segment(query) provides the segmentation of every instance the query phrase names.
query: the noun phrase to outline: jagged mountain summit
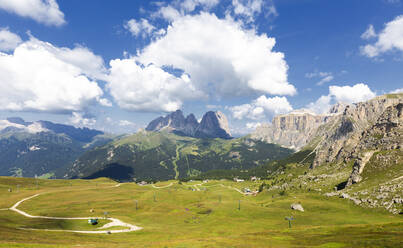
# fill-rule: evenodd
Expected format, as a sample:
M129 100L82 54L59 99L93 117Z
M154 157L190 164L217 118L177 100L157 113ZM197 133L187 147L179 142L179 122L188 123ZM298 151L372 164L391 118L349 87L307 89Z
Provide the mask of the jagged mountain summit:
M215 112L211 111L205 113L200 123L197 120L193 114L190 114L185 118L181 110L178 110L165 116L166 117L161 116L157 118L150 122L146 128L147 131L166 131L171 132L182 135L199 138L216 138L231 139L231 134L229 128L228 121L226 117L222 112L218 111Z

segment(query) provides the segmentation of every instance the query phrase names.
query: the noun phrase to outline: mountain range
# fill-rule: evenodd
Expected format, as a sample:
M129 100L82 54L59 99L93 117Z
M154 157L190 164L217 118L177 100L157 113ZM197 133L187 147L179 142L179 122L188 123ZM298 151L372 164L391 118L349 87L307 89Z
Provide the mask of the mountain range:
M166 131L175 133L181 135L198 138L217 138L230 139L231 135L227 118L222 112L218 111L214 112L210 111L204 114L202 118L200 124L192 113L185 118L181 110L178 110L165 116L166 117L161 116L157 118L150 122L146 128L147 131Z
M0 176L20 176L29 177L40 176L47 177L54 176L57 171L62 168L69 165L85 151L95 146L104 144L112 140L112 136L105 134L101 131L85 128L77 128L67 125L53 123L48 121L26 122L22 119L17 117L13 117L5 120L0 120Z
M367 101L354 104L338 104L332 107L329 113L318 115L303 109L274 117L272 122L257 128L252 134L239 138L231 138L226 117L220 112L207 112L199 123L192 113L185 118L179 110L151 121L147 128L134 134L113 137L100 131L42 121L34 122L26 122L20 118L11 118L0 121L0 175L29 176L41 175L46 176L53 175L60 178L87 178L108 177L121 181L148 181L195 178L196 179L242 177L246 178L255 175L265 178L277 177L286 171L295 178L295 184L304 185L313 177L310 173L323 173L314 182L321 182L344 192L353 192L358 195L369 195L359 201L363 204L386 207L392 212L398 211L396 205L402 203L403 155L402 141L403 129L403 94L387 94ZM386 192L384 196L378 196L380 191Z

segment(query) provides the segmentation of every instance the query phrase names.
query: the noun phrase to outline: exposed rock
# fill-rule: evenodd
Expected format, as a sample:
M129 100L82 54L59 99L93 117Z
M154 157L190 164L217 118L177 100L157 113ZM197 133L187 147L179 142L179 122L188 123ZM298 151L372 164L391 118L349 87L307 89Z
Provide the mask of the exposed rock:
M327 123L319 128L316 136L321 140L315 148L316 154L313 167L319 166L325 163L340 161L348 161L352 159L360 158L362 151L373 150L379 150L402 149L401 144L403 129L403 117L402 113L403 101L403 94L388 95L380 96L368 101L346 106L346 107L341 115L337 115ZM360 180L356 172L351 180ZM358 164L356 168L361 168Z
M175 130L181 131L185 129L186 121L181 110L176 111L169 114L164 117L159 117L149 123L149 124L146 128L147 131L157 131L166 130L170 131Z
M280 115L274 117L271 124L269 123L263 124L257 127L255 132L251 133L251 138L268 142L269 143L274 143L282 145L282 146L298 150L309 142L314 137L318 127L324 123L328 122L334 116L338 114L337 109L331 114L318 115L307 110L296 110L288 114Z
M228 123L226 116L222 113L218 111L217 112L209 111L204 115L200 124L198 122L193 114L190 114L185 118L181 110L178 110L169 114L164 117L159 117L150 122L146 129L148 131L166 131L188 136L202 138L222 138L226 139L231 138Z
M301 204L300 204L295 203L291 204L291 209L296 210L303 212L304 212L304 210Z
M222 112L218 111L216 112L210 111L206 113L205 113L198 128L196 132L196 137L207 138L217 138L215 137L227 139L232 137L231 136L229 128L228 121L226 117Z
M353 167L353 171L350 176L347 182L347 187L353 184L360 182L362 179L360 175L363 171L365 166L368 162L374 153L374 151L368 151L370 152L366 152L356 160Z

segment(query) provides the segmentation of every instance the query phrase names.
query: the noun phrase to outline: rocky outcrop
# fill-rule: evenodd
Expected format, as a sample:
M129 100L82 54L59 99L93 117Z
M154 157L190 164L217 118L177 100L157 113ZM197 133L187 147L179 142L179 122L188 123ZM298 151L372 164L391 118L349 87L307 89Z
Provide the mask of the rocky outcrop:
M211 111L207 112L203 117L200 123L198 122L193 114L190 114L185 118L181 110L178 110L172 113L171 113L164 117L159 117L149 123L149 124L146 128L147 131L166 131L193 137L202 138L222 138L227 139L231 138L231 135L229 129L228 121L225 115L219 111L215 112Z
M366 152L355 161L353 168L353 170L347 182L347 183L346 187L359 182L362 180L361 174L363 171L365 166L368 162L374 153L376 151L368 151L370 152Z
M304 210L301 204L293 203L292 205L291 203L291 208L292 210L296 210L299 211L304 212Z
M196 137L207 138L217 138L215 137L227 139L231 138L231 136L229 128L228 121L226 117L222 112L218 111L216 112L210 111L206 113L205 113L198 128L196 132Z
M257 127L256 131L251 134L251 139L260 140L270 143L274 143L282 145L282 146L298 150L309 142L315 134L319 126L329 121L334 116L338 114L340 107L335 108L331 114L318 115L306 110L297 110L287 114L275 116L272 121L272 123L263 124Z
M171 113L164 117L159 117L150 122L146 128L147 131L160 131L165 129L170 130L182 130L185 128L186 124L186 120L181 110L177 110L177 111Z
M377 97L369 101L348 105L342 113L320 128L316 136L321 140L315 148L316 156L312 166L315 167L325 163L331 163L339 161L347 162L353 159L362 159L366 157L365 152L369 151L398 149L402 149L401 145L403 129L402 109L403 103L403 94L395 94L391 95L386 95ZM361 168L363 162L357 162L356 168Z

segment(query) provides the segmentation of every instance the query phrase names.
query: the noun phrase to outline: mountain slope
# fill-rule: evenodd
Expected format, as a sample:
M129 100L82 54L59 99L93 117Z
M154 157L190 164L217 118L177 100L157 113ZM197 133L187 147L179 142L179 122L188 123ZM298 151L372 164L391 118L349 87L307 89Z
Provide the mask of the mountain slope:
M111 140L111 138L99 131L86 128L76 128L72 126L57 124L48 121L26 122L22 119L17 117L13 117L6 120L0 120L0 176L18 176L31 177L44 175L49 176L57 174L59 169L69 165L86 150L98 145L102 145Z
M306 110L297 110L287 114L278 115L273 118L272 123L265 123L257 127L255 131L250 135L253 139L265 141L269 143L275 143L290 148L299 150L308 143L314 136L319 126L330 121L335 116L339 114L344 105L338 104L327 114L323 114L319 115Z
M145 131L116 140L102 147L99 147L87 152L80 157L67 172L67 177L77 177L92 178L102 176L112 177L119 180L159 180L176 179L196 175L209 170L218 169L247 169L255 167L259 164L275 159L282 158L290 154L292 150L258 141L254 141L246 137L232 140L218 139L201 139L176 135L168 132L150 132Z
M321 175L317 182L325 181L329 186L328 191L336 187L339 190L328 195L339 196L352 200L355 204L370 207L382 207L395 214L402 212L403 194L403 94L389 94L380 96L368 101L350 105L346 107L343 113L327 123L318 128L317 136L304 149L312 149L315 156L311 167L316 175Z

